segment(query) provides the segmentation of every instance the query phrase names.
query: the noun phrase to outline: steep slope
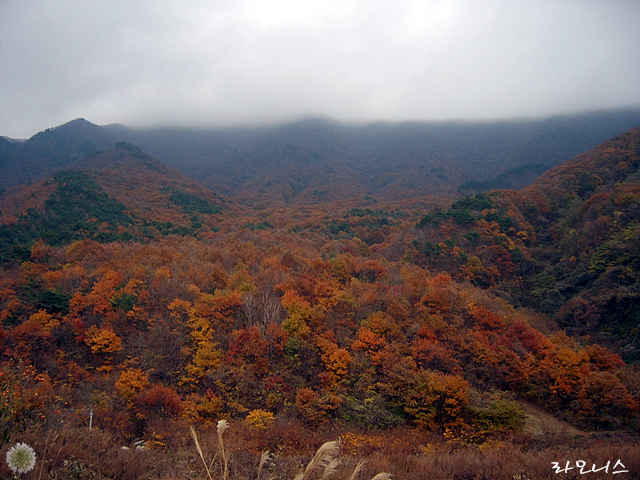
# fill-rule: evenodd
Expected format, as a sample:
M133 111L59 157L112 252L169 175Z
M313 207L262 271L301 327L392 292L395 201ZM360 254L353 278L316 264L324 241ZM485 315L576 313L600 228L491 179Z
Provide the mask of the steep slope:
M435 269L443 269L499 292L511 302L527 305L552 316L564 328L576 335L588 335L617 348L628 360L640 358L640 338L637 333L640 322L640 175L640 129L636 128L618 136L581 155L548 171L524 191L495 191L460 199L448 208L431 211L420 220L417 233L413 241L415 261Z
M215 230L224 202L222 198L129 144L119 143L115 148L90 155L68 163L51 178L34 185L25 185L6 189L0 197L2 261L24 258L33 242L39 238L50 244L59 245L86 238L102 241L145 239L172 233L193 235Z
M640 245L640 127L617 137L545 174L529 188L522 192L523 202L521 207L538 234L538 250L535 254L540 263L538 273L527 280L526 288L536 295L532 297L539 307L553 313L561 325L576 334L589 335L595 334L619 345L627 358L640 359Z

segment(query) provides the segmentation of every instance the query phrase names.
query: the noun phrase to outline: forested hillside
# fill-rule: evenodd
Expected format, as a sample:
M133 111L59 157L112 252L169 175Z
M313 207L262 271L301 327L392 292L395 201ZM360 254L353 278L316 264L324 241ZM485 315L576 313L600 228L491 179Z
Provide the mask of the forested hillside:
M638 244L640 129L632 130L552 169L524 190L498 190L466 196L445 191L465 176L443 160L438 144L401 142L406 154L394 167L392 150L373 150L370 172L314 154L320 147L285 146L265 163L243 157L227 166L247 171L224 190L234 198L215 193L126 142L61 163L56 172L37 183L8 187L0 194L0 386L0 442L8 442L31 432L54 436L62 424L85 429L89 411L92 425L124 443L143 438L152 447L176 456L175 432L190 424L212 427L221 417L234 422L251 452L301 453L313 435L342 435L344 452L383 451L382 436L403 432L397 451L419 456L435 454L440 445L483 452L523 442L522 450L537 449L526 412L536 407L586 432L623 432L636 436L640 423L640 371L638 367ZM420 165L426 157L444 170L420 176ZM306 126L309 135L320 143L317 127ZM448 188L432 188L441 174ZM404 195L419 190L419 198Z
M90 238L101 242L120 241L143 241L169 234L195 235L215 231L222 211L224 200L210 191L159 162L132 145L122 142L112 149L90 155L67 165L71 169L58 171L53 177L34 185L23 185L10 188L0 195L2 224L0 230L1 262L27 260L31 245L39 239L51 245L66 245L76 240Z
M590 151L545 173L529 187L521 191L496 191L464 198L454 203L447 209L436 209L422 217L414 243L418 263L433 269L442 269L482 287L488 287L512 304L529 306L554 318L562 328L575 335L591 336L614 347L629 360L638 360L640 341L638 336L640 293L638 279L638 236L640 188L640 128L618 136Z

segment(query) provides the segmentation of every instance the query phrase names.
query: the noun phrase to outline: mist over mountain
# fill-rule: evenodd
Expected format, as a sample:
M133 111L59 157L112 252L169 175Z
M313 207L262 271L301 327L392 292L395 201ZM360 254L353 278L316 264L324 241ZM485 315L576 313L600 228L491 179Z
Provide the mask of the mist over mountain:
M82 118L41 132L24 142L0 141L0 168L3 173L0 185L5 187L42 178L85 154L112 147L119 141L129 142L215 191L245 203L256 205L264 200L303 204L321 203L337 197L399 199L430 195L439 197L497 188L522 188L547 169L592 147L616 134L640 124L640 108L555 117L539 121L530 120L494 122L432 122L376 123L364 125L343 124L324 119L311 119L274 127L221 129L196 129L172 128L135 129L120 125L96 126Z

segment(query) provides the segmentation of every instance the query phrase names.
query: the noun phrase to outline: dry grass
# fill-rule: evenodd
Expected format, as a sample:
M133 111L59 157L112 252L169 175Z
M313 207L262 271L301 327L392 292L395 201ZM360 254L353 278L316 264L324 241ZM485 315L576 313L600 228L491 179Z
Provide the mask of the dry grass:
M539 407L527 402L519 402L525 412L525 425L524 430L529 433L536 435L566 433L575 436L586 435L586 432L581 431L567 423L548 413Z
M350 438L365 439L368 434L372 440L360 442L359 447L346 452L344 440L339 446L331 438L337 438L340 433L335 431L290 433L290 439L297 438L296 448L289 452L281 449L273 453L257 450L256 436L264 436L268 444L281 426L257 432L237 422L227 432L220 432L214 427L199 427L197 433L182 423L167 420L150 425L146 449L138 450L113 433L96 428L89 430L84 426L63 426L42 431L28 432L12 440L29 443L39 455L36 467L27 478L38 479L98 480L115 478L123 480L152 479L164 480L175 479L283 480L304 479L369 480L384 472L391 472L394 480L413 480L417 478L432 478L440 480L528 480L592 478L596 475L580 475L578 468L558 476L552 468L552 462L565 463L583 460L600 468L610 461L609 477L616 461L620 460L629 472L615 475L616 480L637 478L640 471L640 445L636 439L608 437L575 437L567 434L535 435L524 434L518 437L495 439L482 445L458 444L439 435L410 430L373 434L358 433ZM0 478L9 478L11 474L3 460L0 464ZM0 445L0 460L4 458L9 445ZM389 476L380 476L375 480L381 480Z

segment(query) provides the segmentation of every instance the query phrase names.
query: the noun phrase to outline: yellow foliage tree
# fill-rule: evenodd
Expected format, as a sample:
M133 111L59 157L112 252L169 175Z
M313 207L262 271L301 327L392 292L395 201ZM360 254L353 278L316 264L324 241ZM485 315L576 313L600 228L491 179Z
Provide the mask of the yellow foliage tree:
M85 342L90 348L92 353L97 354L111 354L122 350L122 340L111 328L100 328L93 326L87 330Z
M52 315L45 310L41 309L35 313L30 316L29 320L37 322L41 325L46 329L52 329L60 325L60 321Z
M149 386L150 384L148 376L144 371L138 368L131 368L122 371L117 382L115 383L115 387L121 396L128 401L132 401L136 395Z
M245 419L245 424L252 428L257 429L265 429L270 426L275 422L275 415L271 412L260 409L256 409L249 412L249 413Z
M221 363L222 351L217 347L217 343L214 340L214 330L210 321L206 318L197 315L195 309L191 309L188 314L187 325L189 329L190 344L184 347L182 353L190 357L190 362L186 367L182 382L189 384L197 384L206 376L209 371L214 371L218 369Z
M308 302L292 291L288 291L283 295L282 304L287 310L287 316L281 325L283 330L296 337L302 338L306 338L310 335L311 331L307 323L311 316L311 308Z

